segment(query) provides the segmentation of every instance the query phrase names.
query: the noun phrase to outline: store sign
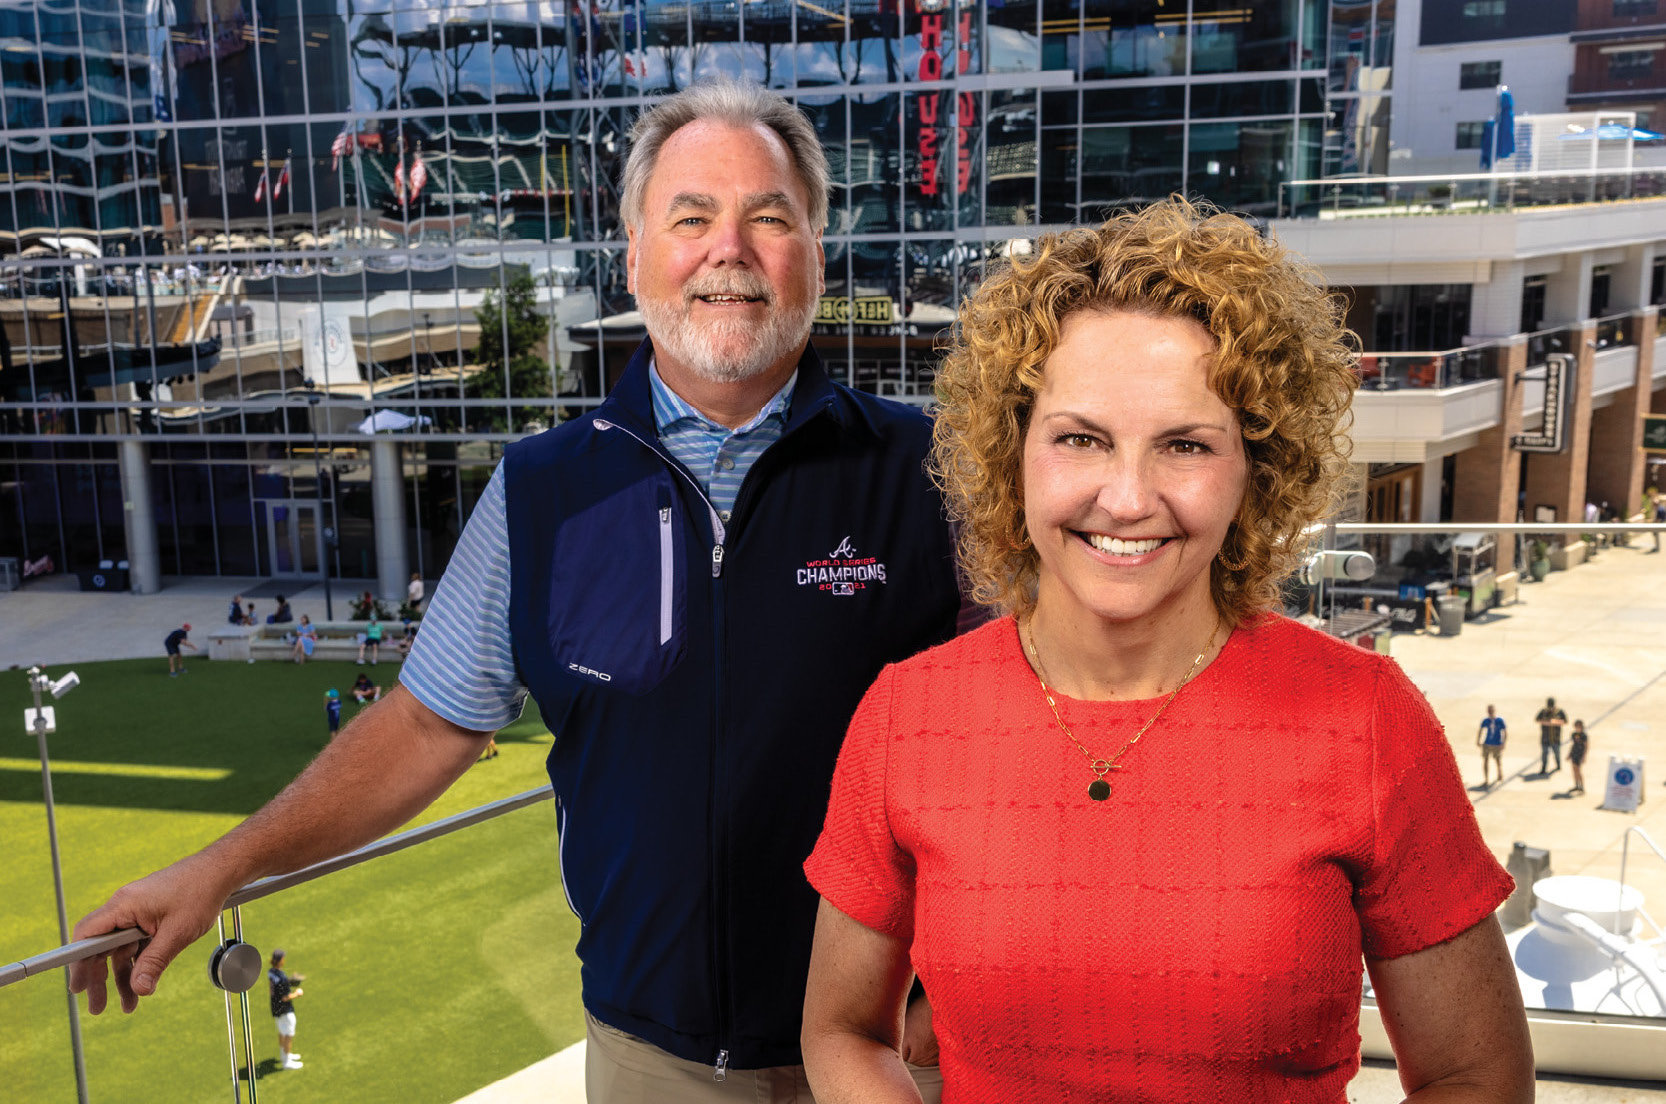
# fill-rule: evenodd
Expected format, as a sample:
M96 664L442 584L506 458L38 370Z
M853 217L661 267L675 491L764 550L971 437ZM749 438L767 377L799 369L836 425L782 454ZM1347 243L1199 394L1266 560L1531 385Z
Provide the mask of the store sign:
M1644 414L1643 419L1643 439L1642 446L1647 452L1666 453L1666 415Z
M1545 368L1543 418L1539 433L1512 436L1512 447L1519 451L1528 452L1559 453L1564 450L1566 442L1566 426L1571 413L1570 408L1574 387L1575 362L1572 354L1552 353Z
M836 325L854 324L858 325L889 326L895 322L894 301L888 296L860 296L855 298L840 296L824 296L819 299L814 320L817 324Z
M972 131L976 124L978 100L976 93L964 92L957 95L930 90L916 96L918 127L916 141L921 173L920 192L925 196L940 195L942 144L948 114L952 107L955 112L957 157L956 171L957 194L964 194L969 188L972 172ZM942 51L945 26L945 0L915 0L920 19L919 44L922 52L916 76L921 81L938 81L945 78ZM969 6L963 6L957 14L957 48L955 58L955 73L968 73L972 66L973 14Z

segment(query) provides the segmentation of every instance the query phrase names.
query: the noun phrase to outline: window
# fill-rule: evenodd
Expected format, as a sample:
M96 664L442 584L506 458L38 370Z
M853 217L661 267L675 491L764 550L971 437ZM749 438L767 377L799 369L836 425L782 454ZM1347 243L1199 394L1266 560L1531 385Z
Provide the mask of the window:
M1462 16L1466 19L1502 21L1506 13L1506 0L1466 0L1462 8Z
M1484 121L1458 122L1456 129L1455 148L1459 150L1480 149L1482 146Z
M1653 68L1654 50L1621 50L1608 55L1608 75L1610 80L1619 81L1646 79L1650 76Z
M1652 15L1657 14L1658 0L1613 0L1612 12L1615 17L1630 17Z
M1462 63L1460 70L1460 89L1489 89L1494 88L1501 83L1501 60Z

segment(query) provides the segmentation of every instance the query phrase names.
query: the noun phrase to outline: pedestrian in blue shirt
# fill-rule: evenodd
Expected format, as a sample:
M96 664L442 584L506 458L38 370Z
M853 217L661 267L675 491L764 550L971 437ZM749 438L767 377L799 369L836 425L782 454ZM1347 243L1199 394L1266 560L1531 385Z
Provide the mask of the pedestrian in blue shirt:
M326 698L326 710L328 726L332 737L339 731L341 712L341 701L337 689L332 688L327 691Z
M1483 789L1489 787L1487 763L1492 763L1496 768L1500 785L1503 780L1501 756L1507 741L1507 727L1503 718L1498 716L1494 705L1488 704L1487 715L1480 723L1476 743L1481 747L1483 759Z

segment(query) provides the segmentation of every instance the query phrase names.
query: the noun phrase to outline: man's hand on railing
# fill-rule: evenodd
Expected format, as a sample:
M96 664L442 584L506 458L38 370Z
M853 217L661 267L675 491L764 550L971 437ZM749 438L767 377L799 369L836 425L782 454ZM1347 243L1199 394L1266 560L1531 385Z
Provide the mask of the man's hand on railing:
M69 966L70 991L87 993L88 1012L99 1015L107 1004L106 974L112 974L124 1013L134 1012L140 997L154 994L162 972L189 944L213 928L227 897L238 883L227 884L213 872L214 860L206 853L195 854L120 889L105 904L82 918L73 929L75 941L134 926L146 932L148 939Z

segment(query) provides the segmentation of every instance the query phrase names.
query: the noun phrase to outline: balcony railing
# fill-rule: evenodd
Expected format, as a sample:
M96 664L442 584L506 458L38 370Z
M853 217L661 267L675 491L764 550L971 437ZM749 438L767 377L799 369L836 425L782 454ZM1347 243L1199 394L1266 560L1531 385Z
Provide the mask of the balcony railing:
M1357 370L1360 377L1362 390L1379 391L1406 389L1442 389L1498 378L1498 347L1488 344L1434 352L1370 352L1361 354Z
M1666 165L1603 170L1457 174L1418 176L1339 177L1285 182L1279 185L1278 217L1319 219L1494 213L1517 209L1666 196Z

